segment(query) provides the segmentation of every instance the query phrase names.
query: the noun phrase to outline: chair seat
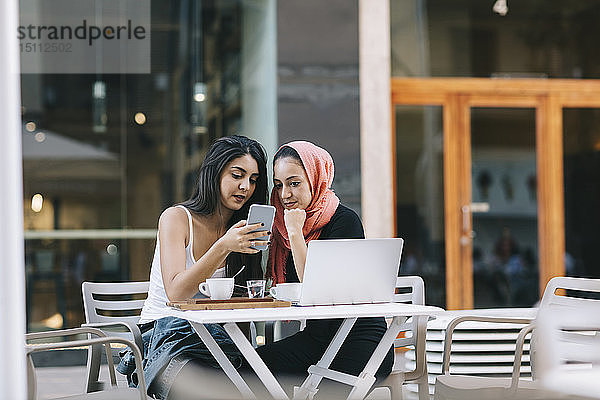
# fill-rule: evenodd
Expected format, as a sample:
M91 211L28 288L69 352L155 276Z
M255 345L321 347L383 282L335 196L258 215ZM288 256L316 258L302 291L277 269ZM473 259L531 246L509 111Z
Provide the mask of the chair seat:
M139 389L133 388L118 388L114 389L102 391L69 396L57 398L56 400L140 400L140 393Z
M437 377L435 387L435 400L447 400L454 399L458 400L477 399L485 400L510 398L513 399L549 399L556 398L546 391L541 389L537 383L529 380L520 380L517 391L514 397L509 397L509 389L511 382L511 378L486 377L476 376L454 375L441 375Z

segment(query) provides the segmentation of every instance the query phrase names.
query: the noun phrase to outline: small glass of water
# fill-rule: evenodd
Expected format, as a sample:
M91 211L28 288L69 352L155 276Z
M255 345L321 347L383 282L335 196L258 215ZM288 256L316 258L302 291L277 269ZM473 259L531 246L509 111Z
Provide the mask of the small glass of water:
M251 298L262 298L264 297L265 289L265 280L248 280L247 283L248 297Z

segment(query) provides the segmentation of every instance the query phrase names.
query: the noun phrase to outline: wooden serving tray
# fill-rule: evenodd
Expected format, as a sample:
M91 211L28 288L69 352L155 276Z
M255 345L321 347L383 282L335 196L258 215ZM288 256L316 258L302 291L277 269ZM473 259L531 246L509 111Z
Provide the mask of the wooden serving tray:
M278 300L271 298L258 298L232 297L231 299L225 300L197 299L188 299L187 301L179 302L168 302L167 305L181 310L210 310L233 309L265 308L286 307L291 306L291 302Z

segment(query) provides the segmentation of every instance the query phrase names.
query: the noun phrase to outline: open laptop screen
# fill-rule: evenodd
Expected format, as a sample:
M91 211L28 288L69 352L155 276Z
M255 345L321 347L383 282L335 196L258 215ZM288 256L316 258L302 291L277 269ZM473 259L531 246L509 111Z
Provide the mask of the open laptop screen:
M306 305L357 304L364 303L390 302L393 298L403 245L403 239L397 238L386 238L384 239L356 239L314 240L309 243L305 267L301 296L298 305Z

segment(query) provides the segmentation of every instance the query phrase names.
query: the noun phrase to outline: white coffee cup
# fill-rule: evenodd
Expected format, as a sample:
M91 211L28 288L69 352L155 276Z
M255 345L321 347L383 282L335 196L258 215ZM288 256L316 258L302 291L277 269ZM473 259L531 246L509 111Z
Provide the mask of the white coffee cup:
M205 296L209 297L213 300L225 300L230 299L233 293L234 287L234 278L209 278L204 282L200 283L199 288L200 293L204 294Z
M280 283L270 289L270 294L275 298L279 300L290 301L299 301L300 297L302 285L301 283Z

